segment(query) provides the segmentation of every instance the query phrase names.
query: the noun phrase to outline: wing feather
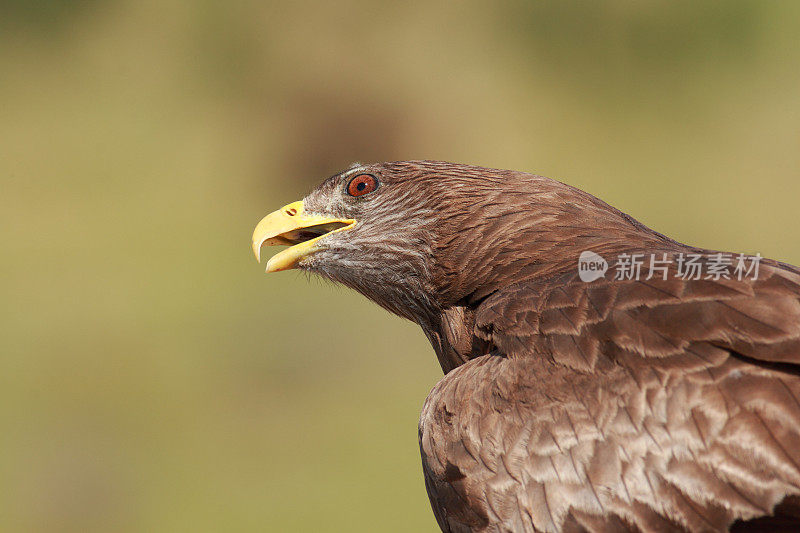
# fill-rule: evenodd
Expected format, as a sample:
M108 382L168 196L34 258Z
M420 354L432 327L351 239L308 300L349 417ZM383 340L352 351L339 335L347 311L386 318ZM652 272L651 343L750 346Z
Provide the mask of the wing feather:
M800 273L792 267L765 261L756 280L675 279L580 281L573 272L542 282L520 282L489 295L474 311L474 334L492 348L491 353L477 357L449 372L428 396L420 422L420 440L427 484L438 520L444 531L590 530L601 531L725 530L733 524L769 515L788 496L800 494Z

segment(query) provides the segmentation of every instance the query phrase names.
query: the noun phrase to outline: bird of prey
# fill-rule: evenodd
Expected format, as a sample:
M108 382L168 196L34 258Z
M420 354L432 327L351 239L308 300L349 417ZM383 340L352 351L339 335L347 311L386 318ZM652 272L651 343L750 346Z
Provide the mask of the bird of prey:
M425 483L438 525L444 531L800 531L800 268L758 256L718 252L685 245L658 233L586 192L543 176L435 161L407 161L354 166L325 180L307 196L266 216L256 227L252 242L257 259L263 244L292 245L268 261L267 272L299 268L352 287L391 312L420 324L445 372L424 403L418 428Z

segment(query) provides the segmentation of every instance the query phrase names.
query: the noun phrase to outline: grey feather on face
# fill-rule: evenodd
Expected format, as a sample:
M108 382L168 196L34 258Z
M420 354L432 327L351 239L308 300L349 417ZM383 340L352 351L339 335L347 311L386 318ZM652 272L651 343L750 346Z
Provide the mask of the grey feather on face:
M357 221L351 229L325 237L324 248L300 262L301 268L355 289L391 312L415 321L426 321L438 311L429 296L432 292L431 271L433 234L432 229L436 222L435 211L426 206L411 187L393 187L397 181L377 166L356 165L344 172L328 179L303 200L308 212L337 217L351 218ZM346 190L350 177L367 172L376 177L381 185L377 190L363 197L356 198L349 195Z

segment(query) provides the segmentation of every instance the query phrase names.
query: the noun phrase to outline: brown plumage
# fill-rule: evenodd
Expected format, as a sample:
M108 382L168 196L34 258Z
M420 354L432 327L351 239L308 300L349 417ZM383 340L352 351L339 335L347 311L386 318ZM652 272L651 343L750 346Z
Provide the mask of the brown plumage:
M716 253L684 245L657 233L587 193L547 178L516 172L428 161L358 165L325 181L302 202L309 221L333 220L342 230L325 234L291 264L270 269L299 267L353 287L392 312L419 323L432 344L445 374L426 399L418 426L425 482L437 522L443 531L645 531L800 530L800 269L771 260L761 260L756 276L703 276L691 280L677 272L682 258L695 253L709 273ZM646 279L647 263L639 279L612 279L622 257L638 253L663 259L669 270ZM587 249L610 261L606 276L588 283L578 278L578 257ZM282 230L253 236L256 249L269 238L300 244L310 237ZM376 178L375 190L356 197L347 192L352 179L365 174Z

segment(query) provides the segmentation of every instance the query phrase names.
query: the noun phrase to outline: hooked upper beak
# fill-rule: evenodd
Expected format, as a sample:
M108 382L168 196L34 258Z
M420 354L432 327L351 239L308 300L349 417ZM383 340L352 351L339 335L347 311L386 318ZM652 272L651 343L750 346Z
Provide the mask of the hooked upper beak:
M278 253L269 260L266 267L266 272L273 272L295 268L300 260L322 247L319 242L325 235L346 230L352 228L357 222L353 219L341 219L306 213L303 201L298 201L289 204L264 217L257 225L252 236L252 246L255 257L260 263L260 251L263 244L274 245L292 245L291 247Z

